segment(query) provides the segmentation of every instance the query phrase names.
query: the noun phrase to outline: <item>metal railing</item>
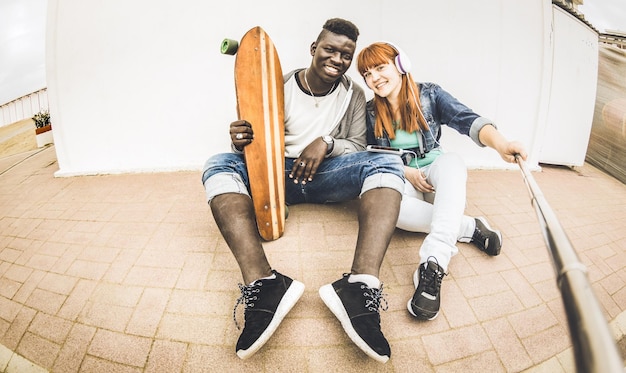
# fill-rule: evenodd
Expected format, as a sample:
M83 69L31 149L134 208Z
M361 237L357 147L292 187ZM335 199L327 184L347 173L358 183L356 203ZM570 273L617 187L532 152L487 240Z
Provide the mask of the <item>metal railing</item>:
M606 31L608 32L599 34L599 42L606 44L613 45L621 49L626 49L626 34L618 32L612 31Z
M624 364L606 320L588 280L586 267L581 263L570 241L547 202L540 189L521 157L516 156L516 160L521 170L531 198L531 203L535 208L545 241L551 255L557 278L557 284L560 290L566 313L578 372L612 373L616 372L625 373Z
M36 113L42 110L48 109L48 103L47 88L44 88L37 91L0 105L0 126L12 124L24 119L31 118Z

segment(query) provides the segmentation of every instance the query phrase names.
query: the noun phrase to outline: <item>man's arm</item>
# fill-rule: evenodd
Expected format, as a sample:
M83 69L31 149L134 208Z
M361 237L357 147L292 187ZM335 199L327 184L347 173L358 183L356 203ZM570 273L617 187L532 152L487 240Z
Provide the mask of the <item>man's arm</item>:
M353 93L349 106L346 113L342 119L337 130L333 134L335 138L335 143L333 151L329 156L333 157L344 154L365 150L366 142L366 131L365 108L366 104L365 95L362 89L354 84Z

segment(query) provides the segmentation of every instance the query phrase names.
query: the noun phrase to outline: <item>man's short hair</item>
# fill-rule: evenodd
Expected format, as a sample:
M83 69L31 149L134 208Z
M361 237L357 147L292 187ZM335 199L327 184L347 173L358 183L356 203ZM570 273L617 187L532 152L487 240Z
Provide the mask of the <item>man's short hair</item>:
M333 18L327 20L323 26L323 29L317 39L317 42L319 42L326 32L331 32L339 35L343 35L347 37L356 43L359 35L359 31L357 27L351 22L344 19L338 18Z

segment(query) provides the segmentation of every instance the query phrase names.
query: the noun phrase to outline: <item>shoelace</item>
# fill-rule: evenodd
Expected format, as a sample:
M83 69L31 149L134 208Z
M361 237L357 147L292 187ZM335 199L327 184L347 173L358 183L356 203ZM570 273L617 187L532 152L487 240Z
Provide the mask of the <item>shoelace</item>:
M380 289L370 288L365 285L361 285L361 289L365 290L364 295L367 298L372 298L370 299L366 299L365 306L369 311L374 312L378 312L379 308L386 312L388 308L388 303L385 298L386 294L383 294L383 284L381 283ZM382 306L384 301L384 307Z
M235 305L233 309L233 319L238 330L241 329L237 321L236 316L236 311L238 306L242 303L244 304L244 313L246 309L254 307L254 301L258 299L258 295L254 295L260 292L260 288L262 285L262 281L256 281L250 285L244 285L240 283L238 285L241 295L237 300Z
M473 240L479 242L483 248L483 249L487 249L489 241L489 237L486 235L477 227L475 230L473 237Z
M443 278L446 274L438 270L431 270L428 265L428 261L426 261L426 270L420 270L421 281L424 285L424 291L432 296L436 296L439 291L441 284Z

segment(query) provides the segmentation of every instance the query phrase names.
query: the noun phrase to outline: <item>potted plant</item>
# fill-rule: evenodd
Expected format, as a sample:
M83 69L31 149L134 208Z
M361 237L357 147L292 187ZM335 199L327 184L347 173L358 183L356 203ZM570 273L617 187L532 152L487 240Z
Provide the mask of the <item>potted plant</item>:
M34 115L33 118L36 127L35 131L37 143L37 147L42 147L48 144L53 143L52 131L51 130L52 128L50 120L50 114L48 110L42 110Z

